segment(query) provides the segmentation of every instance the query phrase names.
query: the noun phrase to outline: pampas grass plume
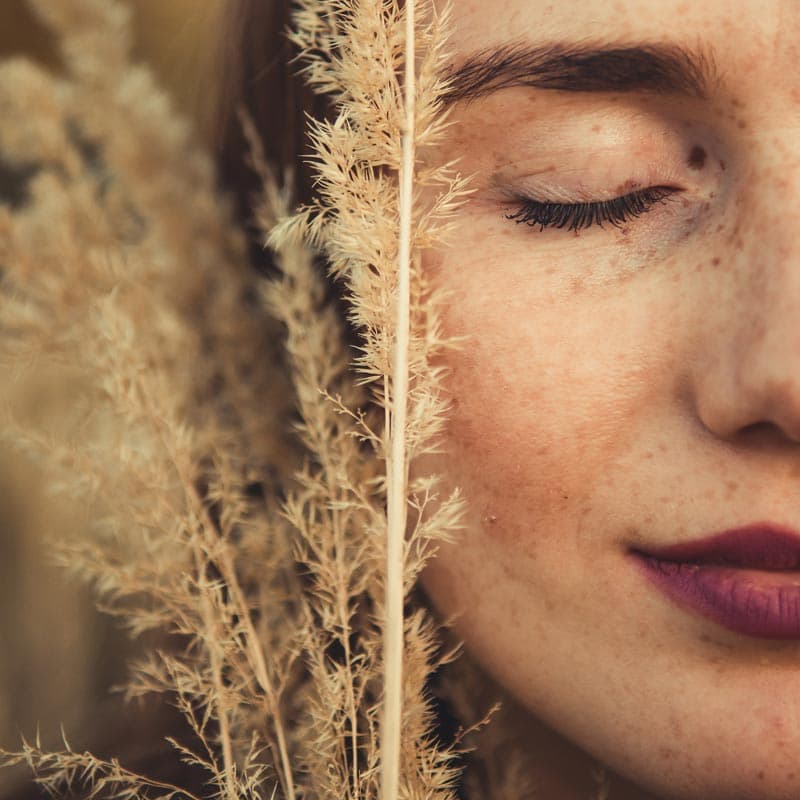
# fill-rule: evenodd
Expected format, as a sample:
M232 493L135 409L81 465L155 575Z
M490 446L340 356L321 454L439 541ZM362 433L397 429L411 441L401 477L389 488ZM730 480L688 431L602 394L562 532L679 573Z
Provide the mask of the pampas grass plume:
M253 166L264 183L256 214L277 268L277 278L259 284L248 267L245 244L215 189L212 165L144 67L131 64L128 11L113 0L29 0L61 43L67 76L55 79L23 60L0 65L0 108L20 125L0 124L0 150L11 163L40 166L23 210L0 209L3 356L19 363L34 357L84 364L87 379L80 441L54 442L9 420L5 435L44 464L62 490L97 502L92 534L59 547L62 562L94 585L103 608L119 617L135 636L154 629L175 635L169 645L145 653L131 671L127 695L161 694L181 711L197 747L171 740L176 758L206 772L209 798L454 798L461 750L438 741L427 683L435 671L457 658L459 647L444 648L441 630L412 592L418 575L441 541L458 536L465 504L458 490L441 497L436 474L409 478L414 458L437 450L447 410L436 356L459 343L442 337L439 313L446 296L431 287L422 268L422 250L445 242L455 213L471 189L450 163L422 163L442 143L448 122L442 103L451 7L438 11L430 0L298 0L290 34L309 85L330 98L335 120L308 122L317 193L311 206L296 208L284 188L293 182L265 161L254 126L243 116ZM72 751L65 736L62 750L47 753L37 740L0 755L0 763L27 763L47 791L111 797L200 798L188 790L128 771L119 762ZM274 353L276 341L285 348L288 375L252 369L252 352ZM347 294L347 321L327 302L321 261ZM355 358L346 344L348 324L360 339ZM296 446L286 436L292 412L286 397L294 402Z

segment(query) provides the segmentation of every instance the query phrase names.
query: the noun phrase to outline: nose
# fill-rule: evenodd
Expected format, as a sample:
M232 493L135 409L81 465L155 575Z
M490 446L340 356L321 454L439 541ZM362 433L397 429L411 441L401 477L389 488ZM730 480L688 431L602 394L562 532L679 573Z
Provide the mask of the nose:
M732 229L719 244L722 264L727 266L714 276L722 282L716 302L707 308L693 382L697 415L706 429L727 440L747 432L771 430L773 434L800 444L800 223L800 138L795 139L793 158L784 158L781 164L758 172L738 191Z

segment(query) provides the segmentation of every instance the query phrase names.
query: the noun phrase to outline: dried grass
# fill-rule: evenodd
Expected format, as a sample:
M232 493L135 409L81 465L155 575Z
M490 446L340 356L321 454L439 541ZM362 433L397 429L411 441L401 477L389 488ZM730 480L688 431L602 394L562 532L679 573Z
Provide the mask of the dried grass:
M85 537L59 545L61 562L94 585L102 608L121 618L134 636L153 629L173 633L173 645L147 653L132 669L128 697L156 693L174 701L199 745L192 750L173 740L176 758L204 769L209 779L203 798L453 798L468 740L486 721L479 712L451 746L439 742L428 681L458 654L412 589L436 542L457 536L465 504L458 491L441 498L437 475L408 479L413 458L436 450L447 410L435 357L458 342L444 340L438 318L445 296L432 290L421 270L420 250L444 241L468 184L449 164L421 167L420 154L438 144L448 124L440 103L449 11L437 15L430 0L400 3L371 0L299 0L293 34L308 82L334 103L335 122L310 122L318 178L316 203L296 210L260 152L257 132L243 119L264 189L257 218L279 269L277 279L260 285L248 268L243 241L215 188L212 165L144 68L131 64L126 9L111 0L31 0L31 5L59 37L69 74L57 79L21 59L0 64L0 102L1 158L19 169L36 169L24 207L0 207L0 335L5 357L18 364L43 357L86 368L81 439L61 442L9 421L3 435L45 465L55 487L96 504L95 525ZM0 764L27 763L49 793L95 797L195 798L200 796L70 748L65 737L63 750L46 753L37 741L0 756ZM345 346L344 320L326 303L320 259L344 285L361 348L353 359ZM522 798L523 771L505 774L505 788ZM276 344L282 346L289 373L278 369ZM298 414L292 445L289 398Z

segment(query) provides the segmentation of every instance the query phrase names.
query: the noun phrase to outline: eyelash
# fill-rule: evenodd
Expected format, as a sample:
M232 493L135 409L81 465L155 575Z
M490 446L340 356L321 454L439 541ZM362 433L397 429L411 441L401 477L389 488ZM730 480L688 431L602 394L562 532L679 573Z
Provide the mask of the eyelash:
M664 203L677 189L657 186L647 188L605 201L572 203L546 202L521 197L522 204L515 213L503 215L507 219L533 226L539 226L540 231L550 227L575 231L596 225L602 228L605 222L618 227L648 211L657 203Z

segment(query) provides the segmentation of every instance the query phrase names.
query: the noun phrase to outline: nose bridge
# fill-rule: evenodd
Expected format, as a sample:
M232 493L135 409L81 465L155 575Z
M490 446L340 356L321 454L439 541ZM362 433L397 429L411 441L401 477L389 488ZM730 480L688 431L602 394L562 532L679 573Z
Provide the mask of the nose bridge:
M732 283L726 302L717 307L721 322L715 364L709 372L705 395L701 398L699 411L706 425L721 435L728 436L743 428L759 423L773 423L794 441L800 442L800 129L794 127L794 136L788 138L788 133L752 145L748 159L750 170L735 194L731 216L731 228L722 244L729 267L727 277Z
M730 255L742 310L754 319L754 330L763 332L764 343L796 340L800 321L800 124L789 129L782 136L776 135L752 147L750 173L738 191L733 216L733 229L728 238L731 251Z

